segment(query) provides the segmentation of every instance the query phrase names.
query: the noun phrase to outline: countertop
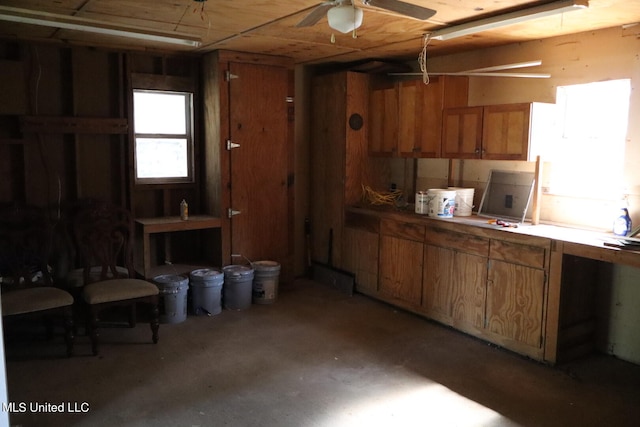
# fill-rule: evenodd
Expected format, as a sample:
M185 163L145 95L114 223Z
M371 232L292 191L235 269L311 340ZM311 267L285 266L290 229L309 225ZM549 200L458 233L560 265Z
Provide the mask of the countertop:
M417 223L424 223L433 226L440 226L452 230L459 226L467 230L474 229L480 232L486 231L489 236L508 237L534 237L549 239L560 245L563 253L585 257L609 262L620 263L640 267L640 251L612 247L607 245L623 239L610 233L548 224L533 225L527 222L518 224L517 228L498 225L490 222L491 218L483 217L474 214L470 216L446 218L435 218L413 212L411 204L405 209L388 206L379 206L360 205L347 207L347 212L357 213Z

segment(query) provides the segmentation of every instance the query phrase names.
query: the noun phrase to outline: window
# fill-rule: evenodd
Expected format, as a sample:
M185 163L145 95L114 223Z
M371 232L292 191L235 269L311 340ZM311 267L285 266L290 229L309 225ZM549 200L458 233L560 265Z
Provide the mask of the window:
M551 164L547 191L553 194L584 198L606 198L619 199L624 192L623 174L626 136L629 116L630 80L624 79L558 87L556 103L558 107L557 129L554 137L547 141L541 152L544 161Z
M134 105L135 171L136 183L166 183L193 182L194 178L193 170L192 101L192 94L187 92L178 92L143 90L134 90L133 97Z

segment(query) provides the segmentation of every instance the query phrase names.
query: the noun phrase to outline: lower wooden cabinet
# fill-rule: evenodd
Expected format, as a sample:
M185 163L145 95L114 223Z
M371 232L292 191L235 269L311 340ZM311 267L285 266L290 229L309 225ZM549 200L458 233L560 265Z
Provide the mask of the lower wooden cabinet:
M346 226L344 234L344 269L355 274L355 282L356 290L369 295L374 294L378 291L379 237L379 233Z
M549 239L522 237L509 235L494 231L460 231L436 224L392 220L383 218L376 222L348 214L345 232L345 269L355 273L357 289L362 292L524 355L540 360L544 359L544 350L547 283L547 274L551 245Z
M486 315L486 330L506 340L513 341L513 345L522 345L533 349L541 349L543 344L543 327L545 284L545 274L544 270L502 261L491 260L488 273ZM498 344L510 344L503 341Z
M379 287L379 291L382 297L390 298L391 302L398 301L403 306L420 307L422 295L422 269L424 246L425 226L412 223L382 219L380 225Z
M423 243L381 234L380 241L380 254L379 271L380 275L379 290L382 296L400 300L411 305L420 306L422 294L422 271Z

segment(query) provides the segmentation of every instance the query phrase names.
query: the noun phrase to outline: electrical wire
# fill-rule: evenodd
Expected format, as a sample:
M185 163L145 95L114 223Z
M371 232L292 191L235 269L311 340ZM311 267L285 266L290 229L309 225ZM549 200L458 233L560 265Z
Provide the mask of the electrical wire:
M397 189L393 190L389 192L380 192L373 190L370 186L362 185L363 194L362 197L363 201L372 205L394 205L398 199L402 196L402 191Z

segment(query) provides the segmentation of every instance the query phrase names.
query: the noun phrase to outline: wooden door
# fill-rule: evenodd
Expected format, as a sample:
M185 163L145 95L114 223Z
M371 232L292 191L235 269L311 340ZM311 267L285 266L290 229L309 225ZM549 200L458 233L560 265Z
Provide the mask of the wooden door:
M482 159L505 160L527 160L529 143L530 129L531 103L522 103L520 104L497 105L484 107L482 133L483 131L482 144Z
M379 279L379 289L381 294L391 299L396 299L408 303L413 307L418 309L421 305L422 293L423 258L425 234L425 229L423 225L383 219L380 223Z
M262 260L272 260L284 265L288 254L288 226L287 175L288 171L287 152L287 69L280 67L242 63L229 63L229 70L234 77L229 80L229 139L240 146L229 150L230 197L229 206L239 213L232 216L230 228L231 254L239 254L253 261ZM233 258L222 262L244 263L244 259Z
M451 324L452 317L451 306L452 293L454 286L454 281L455 251L448 249L425 244L425 251L423 277L423 290L422 305L426 314L430 317L434 319L447 324Z
M478 159L481 158L482 128L482 121L483 107L464 107L458 108L445 109L443 113L443 136L442 157L447 158Z
M497 260L491 260L488 274L487 289L486 320L488 330L511 342L517 342L538 349L542 347L543 315L545 277L544 270Z
M451 308L453 323L454 327L466 331L475 331L483 328L485 321L485 315L487 272L487 258L467 253L457 252L454 261L455 268L453 272L453 288L451 294Z
M397 154L398 132L398 90L396 85L377 87L374 82L370 95L369 112L370 113L369 134L369 151L371 155L386 156L392 156Z
M444 84L438 77L432 77L429 84L425 85L422 80L407 81L399 83L398 149L399 156L406 157L437 158L441 155L442 127L442 119Z
M429 317L462 330L472 332L484 328L484 315L486 295L487 258L480 256L469 254L446 248L426 245L425 250L423 293L423 306Z
M358 228L354 228L347 226L344 230L344 261L343 265L344 269L355 274L355 282L357 290L369 295L375 295L378 290L378 266L379 234Z
M403 301L413 306L420 307L422 295L422 281L423 243L382 234L380 238L379 279L379 289L384 296Z

